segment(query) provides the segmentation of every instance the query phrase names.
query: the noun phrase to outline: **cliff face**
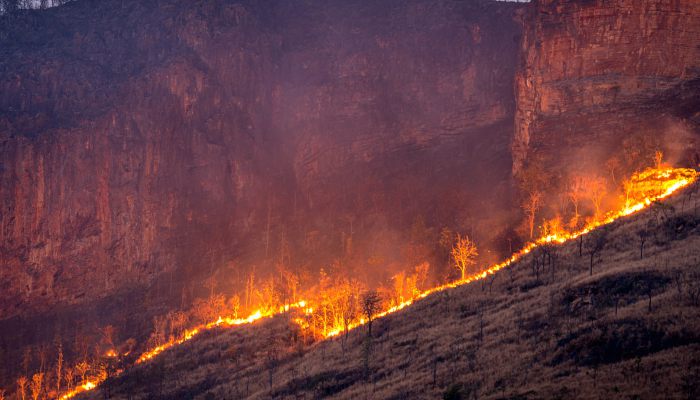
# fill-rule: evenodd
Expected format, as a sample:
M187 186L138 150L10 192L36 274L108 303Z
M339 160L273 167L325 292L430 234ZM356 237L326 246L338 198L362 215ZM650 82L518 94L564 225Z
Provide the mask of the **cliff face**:
M194 277L220 272L230 275L249 264L293 258L292 263L321 262L350 254L358 246L377 246L371 232L399 231L421 214L432 224L452 224L471 216L474 226L489 221L481 216L505 206L493 200L507 192L510 168L508 149L514 112L512 89L520 27L513 19L516 5L482 2L389 1L376 3L337 1L248 2L163 0L150 2L130 1L77 2L50 10L0 18L0 256L0 319L19 313L44 310L56 304L82 304L127 288L149 287L160 276L168 276L170 296L180 298L179 288ZM493 196L473 196L474 191L489 185ZM454 205L453 209L435 206L440 202Z
M606 1L542 0L529 7L524 17L524 33L521 48L521 63L516 78L516 127L513 145L513 168L517 175L528 160L541 159L552 173L561 177L577 169L589 171L602 170L612 156L622 153L623 147L662 147L673 161L691 162L696 157L700 122L700 3L693 0Z

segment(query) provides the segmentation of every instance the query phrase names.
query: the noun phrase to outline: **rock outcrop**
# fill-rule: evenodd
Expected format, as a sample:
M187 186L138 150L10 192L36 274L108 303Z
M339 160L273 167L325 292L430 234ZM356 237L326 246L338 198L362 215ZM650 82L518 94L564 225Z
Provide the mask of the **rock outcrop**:
M395 242L401 242L400 233L421 215L433 226L476 227L503 205L511 168L508 150L514 113L512 88L521 28L513 16L520 6L486 1L462 3L423 0L370 2L324 1L160 1L77 1L61 7L0 18L0 255L0 318L47 309L56 304L83 304L127 288L153 288L158 276L164 279L156 290L178 300L196 289L182 288L196 278L220 272L222 286L243 267L273 265L280 257L298 265L322 265L366 245L390 253L391 244L377 243L375 237L393 232Z
M607 1L557 0L540 0L530 6L524 16L524 34L520 52L521 62L516 79L516 127L513 145L513 168L517 175L528 160L538 157L555 176L562 177L576 170L605 172L605 164L614 154L621 155L625 147L650 150L656 147L666 151L670 161L692 163L697 154L700 130L700 3L693 0L650 0L644 1L622 0Z

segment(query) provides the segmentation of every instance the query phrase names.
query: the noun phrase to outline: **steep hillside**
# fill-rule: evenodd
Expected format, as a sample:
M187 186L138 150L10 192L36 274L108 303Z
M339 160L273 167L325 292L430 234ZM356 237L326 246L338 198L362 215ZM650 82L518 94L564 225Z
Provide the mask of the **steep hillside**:
M359 398L480 398L612 398L620 396L646 398L695 398L700 392L700 263L700 212L697 185L641 213L620 220L567 244L541 249L486 280L431 295L408 308L374 322L370 340L365 326L352 331L348 335L312 344L289 318L279 317L244 329L213 330L105 384L105 388L86 397L98 399L106 393L112 398ZM639 232L647 228L653 232L641 249ZM605 243L601 250L590 256L596 242Z

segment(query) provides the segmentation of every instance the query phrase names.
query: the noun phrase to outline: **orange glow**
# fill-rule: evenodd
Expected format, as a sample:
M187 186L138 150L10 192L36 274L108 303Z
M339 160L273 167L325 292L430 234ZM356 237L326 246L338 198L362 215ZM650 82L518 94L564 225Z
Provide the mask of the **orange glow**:
M634 174L625 184L624 201L618 210L608 212L595 220L589 220L584 227L578 230L567 230L559 218L545 222L542 228L542 237L530 243L506 260L475 274L465 276L459 280L425 290L412 289L412 297L396 303L373 316L374 320L408 307L416 301L435 293L483 279L512 264L539 246L550 243L564 243L587 233L594 229L639 211L666 197L697 180L699 174L694 169L657 167ZM262 308L252 312L247 318L219 317L215 320L187 330L181 335L145 352L136 360L136 364L147 362L166 350L189 340L204 331L219 327L228 327L251 324L261 319L268 318L297 309L301 311L293 320L304 330L309 330L322 337L330 338L368 323L366 319L346 301L340 310L336 303L330 304L329 298L344 300L357 294L357 289L347 282L343 289L333 287L312 299L304 300L274 308ZM91 378L81 385L59 397L63 400L71 398L83 392L91 390L98 386L106 377ZM323 318L320 332L310 323L315 317ZM117 357L115 350L109 350L106 355L110 357Z
M138 364L151 359L166 350L174 346L188 341L201 332L217 327L229 327L247 324L251 324L256 321L264 318L268 318L298 308L302 308L307 304L303 300L296 303L280 306L277 310L265 311L258 310L254 312L246 318L220 317L215 321L202 325L186 331L179 339L170 341L142 354L135 362Z
M164 351L175 346L183 343L191 339L201 332L212 329L216 327L229 327L247 324L251 324L258 320L287 312L293 309L302 308L307 304L303 300L296 303L280 306L277 310L265 311L258 310L254 312L246 318L220 317L216 320L185 331L179 339L169 341L144 353L137 359L136 364L145 362L155 357ZM64 394L59 398L62 400L70 399L81 393L94 389L106 379L106 376L99 376L87 381L83 384ZM108 357L116 357L116 352L112 349L105 354Z
M61 400L70 399L83 392L91 390L98 386L101 381L88 381L70 391L66 393L60 397Z
M483 271L464 278L417 293L413 298L400 303L377 314L374 318L379 318L403 309L419 299L426 297L431 294L483 279L512 264L539 246L550 243L564 243L587 233L594 229L639 211L651 205L656 201L666 198L678 190L696 181L699 174L694 169L682 168L658 167L660 168L650 168L635 174L625 183L626 197L624 204L620 209L606 213L598 220L590 220L581 230L568 231L564 228L558 218L545 223L543 227L543 236L533 242L529 243L521 250L502 262L491 266ZM325 333L324 337L333 337L345 331L345 326L336 325ZM365 319L361 319L348 325L348 331L366 323Z

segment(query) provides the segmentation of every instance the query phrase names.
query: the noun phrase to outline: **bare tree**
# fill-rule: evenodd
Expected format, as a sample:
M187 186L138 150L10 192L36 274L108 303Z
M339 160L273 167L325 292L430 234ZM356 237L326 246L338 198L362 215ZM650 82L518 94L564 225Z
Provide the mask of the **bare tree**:
M30 389L33 400L38 400L42 392L44 375L43 373L37 373L33 375L31 384L30 385Z
M106 326L100 329L101 341L101 345L109 349L114 349L114 342L115 330L114 326L110 325L106 325Z
M462 281L466 278L469 267L475 264L475 259L478 255L477 248L474 242L466 235L463 237L458 234L457 237L456 242L453 247L451 253L456 267L460 272Z
M598 220L602 217L601 206L602 201L606 194L605 183L604 179L597 177L593 177L586 180L585 187L586 192L588 197L592 204L594 209L594 219Z
M246 280L245 291L244 301L245 311L249 312L252 305L252 301L255 291L255 270L251 271Z
M526 215L528 224L529 234L530 239L534 239L534 231L535 221L536 215L542 205L542 194L539 190L532 189L528 194L523 204L522 203L522 208Z
M579 208L581 200L584 195L585 191L585 186L584 179L579 176L574 176L570 181L567 190L567 195L573 207L573 216L569 223L569 227L572 229L578 229L580 222L580 217Z
M363 295L362 302L362 310L365 317L367 321L368 329L368 337L371 337L372 322L377 312L379 311L381 302L381 298L378 293L374 290L370 290Z
M355 293L351 290L349 290L345 299L344 306L342 311L342 315L344 330L343 347L343 351L345 351L345 347L347 343L349 331L350 324L352 320L356 319L357 309L356 305L357 303L357 299Z
M620 159L616 156L612 156L608 161L606 161L605 165L608 170L609 174L610 172L611 179L614 185L617 185L616 172L620 169L621 165Z
M24 376L20 376L17 380L17 398L20 400L26 400L26 393L28 382L27 378Z
M539 276L541 268L545 264L540 264L540 258L539 254L535 253L533 253L531 265L532 272L535 277L538 284L540 280Z
M549 267L552 282L554 279L555 267L557 256L557 247L555 243L551 242L545 242L540 247L542 260L541 264L542 270L544 273L545 265Z
M83 360L76 365L75 370L78 375L81 379L81 384L84 384L86 381L86 375L88 371L90 368L88 363L84 360Z
M550 174L546 166L547 162L542 156L542 154L535 153L528 157L517 177L520 189L525 195L521 206L525 214L530 239L534 239L535 232L534 231L537 212L542 208L544 195L543 190L547 185L550 179Z
M644 246L646 242L650 235L650 231L646 229L640 229L637 233L638 236L640 241L640 259L643 259L644 251Z
M592 276L592 272L594 264L595 258L603 249L607 241L607 229L601 228L589 234L589 248L590 264L589 275Z
M56 393L60 393L63 374L62 367L63 369L63 352L62 345L59 343L57 351L56 374Z
M299 279L297 275L284 265L285 264L280 263L277 267L277 271L279 275L282 286L282 304L295 303L297 300L297 293L299 286Z
M272 392L274 374L278 366L279 362L277 355L278 351L274 345L268 350L265 363L268 370L268 381L270 392Z
M67 367L64 374L65 378L65 382L68 390L72 390L73 388L74 381L75 377L75 372L73 368Z

